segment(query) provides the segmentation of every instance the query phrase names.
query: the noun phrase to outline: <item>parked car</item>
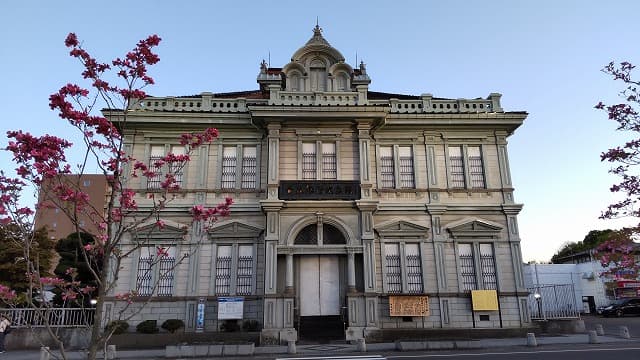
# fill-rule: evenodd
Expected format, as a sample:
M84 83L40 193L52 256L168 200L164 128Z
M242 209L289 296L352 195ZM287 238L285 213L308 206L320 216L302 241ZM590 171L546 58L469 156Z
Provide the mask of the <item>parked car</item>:
M619 317L626 315L640 315L640 298L628 298L626 299L621 299L613 301L611 304L603 308L600 308L596 311L606 317L613 315Z

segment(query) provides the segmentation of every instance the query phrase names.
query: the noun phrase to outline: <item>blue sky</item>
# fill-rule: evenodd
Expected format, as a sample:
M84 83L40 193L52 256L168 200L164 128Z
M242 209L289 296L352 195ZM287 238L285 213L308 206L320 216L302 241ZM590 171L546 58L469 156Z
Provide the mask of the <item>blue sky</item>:
M37 134L49 133L77 140L69 127L48 109L48 96L68 82L79 81L79 64L69 57L63 42L67 33L74 31L93 55L106 61L125 54L141 38L155 33L164 38L158 51L162 61L150 71L158 84L147 91L156 96L182 95L255 89L260 60L270 58L272 67L286 65L294 51L310 39L317 17L327 39L354 66L356 55L365 62L372 81L370 90L411 94L432 93L435 97L462 98L486 97L491 92L501 92L504 110L530 112L525 124L510 138L509 153L517 201L525 205L519 219L524 259L546 261L566 241L580 241L589 230L620 226L624 221L598 221L598 214L614 199L607 189L616 180L607 173L609 166L599 162L599 153L623 141L627 135L615 133L615 125L592 107L599 101L616 102L620 87L599 70L610 60L640 62L639 31L634 19L640 11L640 1L527 1L329 1L315 2L293 1L111 1L101 4L22 0L1 3L0 12L0 132L18 128ZM1 169L13 168L6 153L0 153Z

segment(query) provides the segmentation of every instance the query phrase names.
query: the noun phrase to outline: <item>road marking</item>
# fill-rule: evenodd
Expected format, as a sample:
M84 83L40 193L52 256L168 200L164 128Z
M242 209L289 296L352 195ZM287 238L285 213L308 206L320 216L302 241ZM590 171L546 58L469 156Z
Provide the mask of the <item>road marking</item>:
M392 356L394 355L387 356L387 359L414 358L449 357L474 356L484 356L507 355L532 354L533 353L559 353L582 352L609 351L640 350L640 347L631 347L629 348L601 348L579 349L555 350L526 351L508 352L497 352L475 353L466 353L444 354L433 354L411 355L404 355Z
M280 358L275 359L277 360L386 360L386 358L379 355L366 355L364 356L330 356L312 357Z

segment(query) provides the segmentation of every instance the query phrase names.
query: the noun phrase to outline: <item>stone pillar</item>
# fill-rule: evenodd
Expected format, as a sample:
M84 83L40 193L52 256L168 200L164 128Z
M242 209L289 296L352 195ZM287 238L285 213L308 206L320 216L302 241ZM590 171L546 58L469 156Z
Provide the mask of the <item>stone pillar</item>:
M347 291L348 293L352 293L356 292L355 266L355 255L352 249L348 249L348 261L347 282Z
M286 254L286 270L285 289L285 294L290 295L294 294L294 279L293 258L293 254L294 253L290 252Z

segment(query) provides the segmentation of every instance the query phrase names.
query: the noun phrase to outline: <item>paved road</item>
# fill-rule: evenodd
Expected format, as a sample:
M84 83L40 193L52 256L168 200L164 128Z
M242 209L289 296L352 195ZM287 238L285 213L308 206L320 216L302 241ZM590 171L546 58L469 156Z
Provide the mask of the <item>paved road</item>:
M596 324L601 324L604 329L605 335L609 335L618 336L620 326L627 326L627 327L632 338L640 338L640 316L627 316L619 318L613 317L604 317L596 315L587 315L583 317L585 324L586 330L595 330Z

